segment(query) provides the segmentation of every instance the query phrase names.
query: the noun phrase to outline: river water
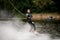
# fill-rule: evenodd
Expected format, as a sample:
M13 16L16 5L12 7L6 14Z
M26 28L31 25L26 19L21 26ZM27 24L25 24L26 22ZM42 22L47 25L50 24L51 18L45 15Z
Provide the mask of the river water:
M52 23L35 23L35 26L36 26L38 32L29 32L30 29L31 29L31 26L27 22L24 22L20 20L18 18L15 19L15 18L12 18L12 16L10 15L11 13L6 11L2 11L0 12L0 18L3 18L3 20L0 19L0 40L60 40L59 37L57 37L57 35L60 35L56 32L56 30L54 30L54 27L58 25L52 24ZM6 18L10 18L10 20L6 20ZM11 18L12 18L12 19ZM4 20L5 19L5 20ZM59 25L58 26L59 26Z
M0 40L60 40L60 39L56 37L54 38L52 38L51 34L46 31L46 28L45 30L43 25L46 25L44 24L35 23L35 24L37 28L38 32L30 32L28 31L32 28L31 27L27 22L25 23L17 19L13 19L15 20L10 20L0 21Z

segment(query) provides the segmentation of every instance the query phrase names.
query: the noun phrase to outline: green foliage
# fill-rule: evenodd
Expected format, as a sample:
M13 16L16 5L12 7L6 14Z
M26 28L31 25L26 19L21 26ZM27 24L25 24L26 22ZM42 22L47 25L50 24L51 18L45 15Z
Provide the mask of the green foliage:
M51 0L33 0L34 5L38 8L38 11L40 9L42 11L49 11L47 10L51 11L55 10L55 5L54 7L55 3Z
M10 0L18 10L24 13L26 13L26 11L29 7L31 10L31 12L38 12L36 13L45 12L56 12L59 8L60 7L56 6L58 4L58 0L56 3L56 0ZM0 0L0 9L4 9L13 11L14 10L13 6L9 3L9 0Z

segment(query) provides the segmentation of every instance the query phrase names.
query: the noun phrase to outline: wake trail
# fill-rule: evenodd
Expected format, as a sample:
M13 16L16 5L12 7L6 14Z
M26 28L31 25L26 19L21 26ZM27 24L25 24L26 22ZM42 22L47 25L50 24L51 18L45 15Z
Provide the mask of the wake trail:
M29 32L29 31L31 27L28 23L25 23L21 21L17 20L12 20L14 21L0 21L0 40L51 40L50 35L48 34L40 34L36 35L35 33L31 32Z

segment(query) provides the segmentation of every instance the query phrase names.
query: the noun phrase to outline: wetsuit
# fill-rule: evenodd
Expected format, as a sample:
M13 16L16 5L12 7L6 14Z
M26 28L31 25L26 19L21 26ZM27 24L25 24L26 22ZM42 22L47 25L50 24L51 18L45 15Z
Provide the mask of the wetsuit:
M32 14L28 13L26 14L28 23L32 26L32 29L33 27L35 31L36 29L36 28L34 24L32 22Z

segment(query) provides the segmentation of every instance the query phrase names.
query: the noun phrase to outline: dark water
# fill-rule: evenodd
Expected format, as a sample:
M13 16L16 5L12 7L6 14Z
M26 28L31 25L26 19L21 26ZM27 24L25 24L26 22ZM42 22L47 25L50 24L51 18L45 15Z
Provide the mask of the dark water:
M53 21L55 22L45 22L39 23L37 24L36 22L37 26L37 30L41 33L47 33L51 34L51 38L60 38L60 22L59 22Z

